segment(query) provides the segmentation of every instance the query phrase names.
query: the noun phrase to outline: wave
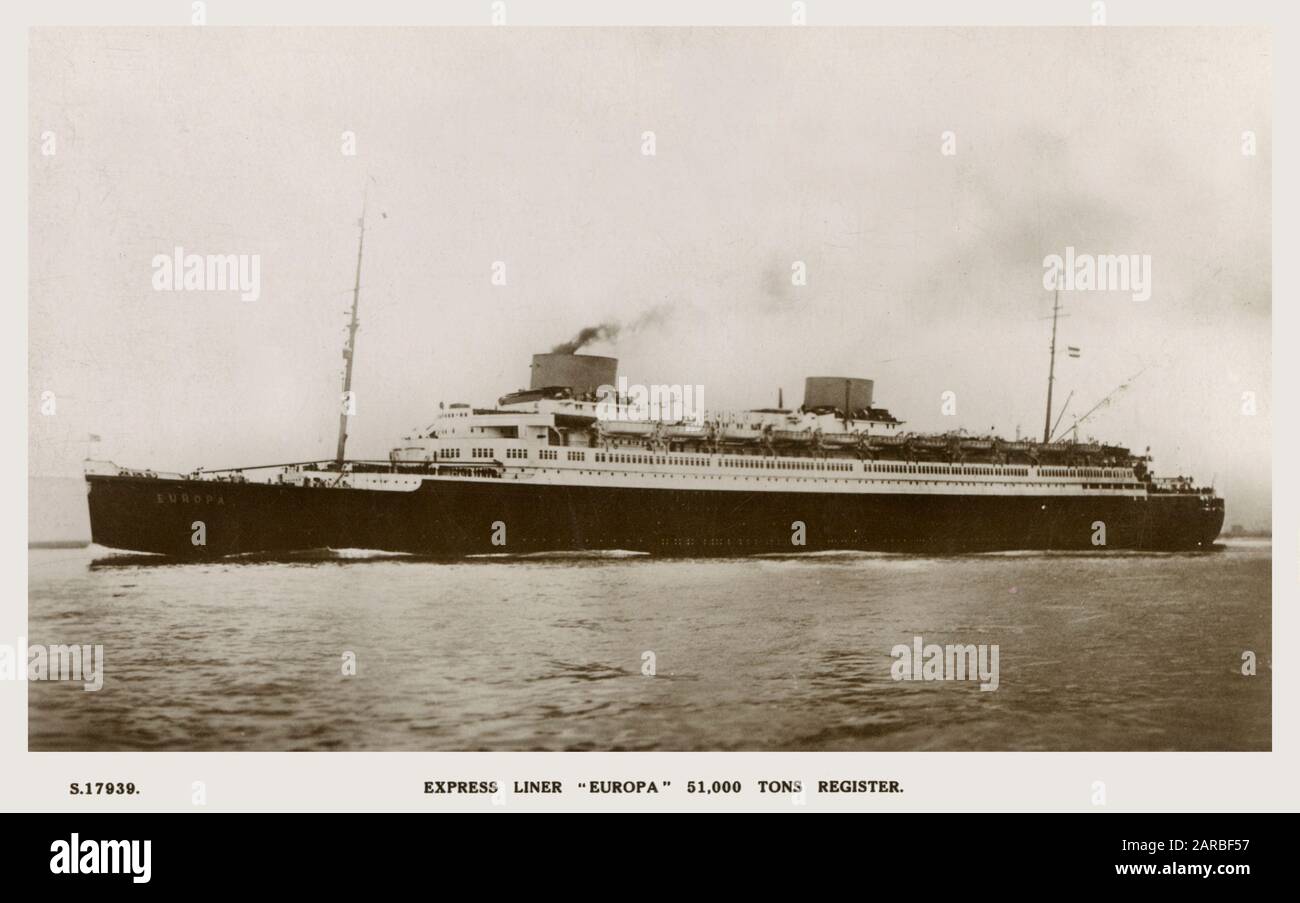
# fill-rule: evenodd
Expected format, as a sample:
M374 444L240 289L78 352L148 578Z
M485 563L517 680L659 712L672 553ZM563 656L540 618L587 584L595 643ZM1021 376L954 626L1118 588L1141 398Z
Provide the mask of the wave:
M348 548L337 549L323 548L292 551L234 553L227 555L201 559L169 556L161 553L123 552L92 545L96 554L91 563L91 567L185 565L241 564L381 561L395 559L412 559L418 557L406 553L381 550Z
M612 550L593 550L551 551L528 553L486 553L464 556L465 560L616 560L651 557L651 553L631 550L614 549Z
M755 553L746 557L758 559L805 559L838 560L909 559L934 556L910 553L854 550L816 550L812 551L787 551L768 553Z

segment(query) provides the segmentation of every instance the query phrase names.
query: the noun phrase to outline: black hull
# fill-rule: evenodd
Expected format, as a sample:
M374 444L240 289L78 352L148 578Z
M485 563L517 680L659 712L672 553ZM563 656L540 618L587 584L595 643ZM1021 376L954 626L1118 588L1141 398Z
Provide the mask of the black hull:
M431 556L617 549L679 555L724 555L840 549L916 553L953 553L1008 550L1191 550L1208 548L1221 530L1224 513L1221 499L1170 493L1140 497L802 493L563 486L494 479L428 482L411 492L87 475L92 541L110 548L207 559L230 554L288 552L322 548L362 548ZM795 521L805 524L805 545L793 543ZM1097 521L1105 523L1105 546L1094 545ZM202 522L206 544L194 545L195 522Z

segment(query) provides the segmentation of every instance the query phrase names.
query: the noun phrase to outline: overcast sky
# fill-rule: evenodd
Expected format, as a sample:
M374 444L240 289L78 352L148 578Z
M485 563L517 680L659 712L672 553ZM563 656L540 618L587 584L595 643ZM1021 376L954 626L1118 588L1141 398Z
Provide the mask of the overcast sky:
M618 356L631 382L703 384L708 408L799 403L806 374L875 378L877 400L916 429L1041 433L1052 297L1043 287L1043 257L1064 252L1152 255L1153 292L1144 303L1123 292L1064 293L1060 343L1082 347L1082 357L1059 359L1056 399L1080 415L1134 373L1143 374L1080 432L1153 452L1157 471L1213 479L1228 500L1228 521L1264 525L1270 517L1270 46L1264 31L1196 29L204 29L34 30L31 39L30 431L33 475L77 475L89 432L103 437L96 454L127 466L180 470L333 456L343 339L364 184L370 203L349 453L380 458L410 427L431 421L440 400L484 404L527 383L529 357L601 321L645 324L589 351ZM260 254L261 297L153 291L151 260L180 246L198 254ZM56 416L39 413L44 390L57 393ZM807 264L807 286L791 285L792 262ZM941 414L942 392L956 392L957 416ZM1257 415L1242 415L1242 392L1257 392ZM1258 154L1242 154L1242 132L1256 133ZM342 132L356 133L356 156L341 153ZM491 284L493 261L505 262L506 286ZM39 153L42 133L54 133L57 153ZM943 132L955 133L956 155L941 154ZM655 156L642 154L645 131L655 132Z

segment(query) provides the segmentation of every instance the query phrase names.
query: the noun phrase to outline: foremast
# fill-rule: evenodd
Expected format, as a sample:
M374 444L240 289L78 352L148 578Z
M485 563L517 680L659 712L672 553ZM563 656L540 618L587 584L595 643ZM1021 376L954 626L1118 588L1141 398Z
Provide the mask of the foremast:
M341 470L345 460L348 420L354 408L351 386L352 382L356 335L359 327L358 314L360 281L364 243L366 205L363 200L363 209L359 224L359 243L353 294L347 340L343 352L345 366L341 398L337 448L335 464Z

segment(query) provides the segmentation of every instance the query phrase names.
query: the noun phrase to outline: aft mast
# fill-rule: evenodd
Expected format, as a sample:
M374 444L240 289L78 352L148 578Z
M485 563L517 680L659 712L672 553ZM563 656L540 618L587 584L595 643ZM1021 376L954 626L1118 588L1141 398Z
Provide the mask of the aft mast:
M343 352L345 367L341 401L336 459L336 466L341 470L344 465L348 418L353 406L351 392L356 334L359 326L358 315L360 280L364 242L366 205L363 199L363 208L359 226L360 234L353 297L347 341Z
M1049 377L1047 388L1047 397L1043 443L1047 444L1051 441L1052 425L1052 395L1054 379L1055 345L1057 330L1057 322L1060 308L1059 301L1059 287L1056 292L1054 301L1052 335L1050 349Z

